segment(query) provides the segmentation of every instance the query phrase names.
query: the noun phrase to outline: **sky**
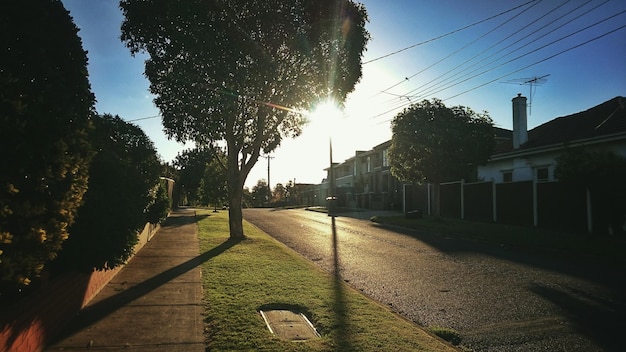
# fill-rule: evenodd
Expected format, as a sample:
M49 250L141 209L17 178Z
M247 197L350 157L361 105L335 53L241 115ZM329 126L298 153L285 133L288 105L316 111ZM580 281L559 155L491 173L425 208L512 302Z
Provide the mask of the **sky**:
M585 110L617 96L626 96L626 0L486 0L469 2L465 0L360 0L368 12L369 20L366 26L372 37L363 56L363 77L346 101L342 114L331 120L318 118L306 125L300 137L284 140L280 147L270 155L270 183L321 183L329 163L329 141L332 141L333 162L341 162L355 155L355 150L368 150L392 138L390 121L409 104L438 97L448 106L464 105L477 112L487 111L497 127L512 129L511 99L520 93L529 98L528 129L556 118ZM162 160L170 163L178 153L194 146L169 140L163 130L158 110L148 89L149 83L143 74L145 55L132 56L119 38L122 15L117 0L62 0L78 28L84 49L88 51L90 84L97 100L96 111L115 114L138 125L153 141ZM244 184L252 189L259 179L268 179L268 159L261 157Z

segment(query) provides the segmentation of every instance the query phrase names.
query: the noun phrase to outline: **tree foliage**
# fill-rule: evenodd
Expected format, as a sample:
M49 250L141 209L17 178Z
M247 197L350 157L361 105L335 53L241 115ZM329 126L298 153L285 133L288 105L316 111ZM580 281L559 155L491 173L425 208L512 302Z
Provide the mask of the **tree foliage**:
M478 114L464 106L446 107L440 100L434 99L431 101L425 100L410 106L396 116L392 122L392 142L389 152L389 158L392 174L400 180L411 182L429 182L438 183L444 181L471 178L477 165L484 164L492 152L495 143L492 121L486 113Z
M289 180L285 186L285 190L288 203L291 204L297 204L299 197L298 188L292 180Z
M199 200L198 197L198 191L201 185L201 182L204 175L207 163L210 163L214 156L214 152L209 148L198 147L179 152L174 161L174 166L178 171L178 178L176 186L181 193L184 193L183 196L189 204L197 204Z
M205 169L197 193L201 204L206 205L212 204L216 207L224 203L227 198L228 193L227 186L227 173L223 166L225 159L224 153L220 151L207 163L205 165Z
M70 236L63 248L59 260L64 265L83 270L114 268L129 259L138 240L138 231L142 229L146 222L160 216L155 208L150 214L150 206L156 204L158 192L159 176L162 168L153 144L140 128L124 121L118 116L104 115L93 118L94 130L89 137L96 151L91 166L89 176L89 187L85 197L85 204L80 208L76 222L70 229Z
M287 196L287 191L285 187L282 183L277 183L274 188L272 194L272 202L276 203L283 202L286 200Z
M267 181L264 179L260 179L253 187L251 191L252 202L251 206L259 207L267 205L269 200L269 191Z
M285 136L293 137L300 134L304 117L296 111L310 109L314 103L331 97L342 102L361 77L361 57L369 37L364 27L367 17L364 7L349 0L297 0L237 1L215 0L179 1L165 0L122 0L120 4L125 17L122 27L122 39L133 53L146 52L151 56L146 62L145 73L150 81L150 89L163 116L163 124L168 135L180 141L192 140L198 145L211 145L218 141L226 141L227 155L231 238L243 238L241 203L243 184L262 151L266 153L274 150Z
M88 81L86 53L77 34L78 30L60 1L24 1L0 1L0 107L0 235L0 286L26 285L40 273L45 263L54 258L68 235L68 228L72 223L87 187L88 163L91 155L87 136L95 100Z
M167 217L171 209L172 201L168 194L167 187L167 183L163 180L156 184L150 192L150 201L146 208L146 221L152 224L158 224L163 222Z
M606 234L610 229L613 234L623 234L623 228L626 217L626 177L626 158L618 155L613 152L604 150L595 150L587 148L568 149L557 158L557 167L555 171L555 176L558 180L571 186L575 189L588 189L591 196L594 233L599 234Z

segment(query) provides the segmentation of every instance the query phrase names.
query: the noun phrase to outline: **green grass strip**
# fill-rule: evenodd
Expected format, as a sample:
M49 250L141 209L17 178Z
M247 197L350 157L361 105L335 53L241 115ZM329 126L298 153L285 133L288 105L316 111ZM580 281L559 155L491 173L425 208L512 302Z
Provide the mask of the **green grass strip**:
M369 299L329 273L325 272L250 224L244 221L244 231L249 239L239 242L228 241L228 212L213 213L209 211L199 211L198 216L198 234L200 241L201 251L207 259L202 265L202 277L206 310L207 350L214 351L426 351L455 351L455 349L414 324L397 315L384 306ZM304 313L313 323L322 337L304 342L283 341L269 332L258 310L287 307Z

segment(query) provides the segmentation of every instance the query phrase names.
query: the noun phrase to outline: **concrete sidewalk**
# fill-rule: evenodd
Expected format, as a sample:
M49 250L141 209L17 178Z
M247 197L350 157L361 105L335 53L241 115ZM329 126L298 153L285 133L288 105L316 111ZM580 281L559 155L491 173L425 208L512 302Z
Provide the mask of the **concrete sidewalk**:
M197 238L194 209L180 209L173 212L156 235L144 246L116 276L69 325L58 341L52 344L46 351L56 351L63 350L80 351L84 350L95 351L122 349L132 351L205 351L203 314L199 246Z

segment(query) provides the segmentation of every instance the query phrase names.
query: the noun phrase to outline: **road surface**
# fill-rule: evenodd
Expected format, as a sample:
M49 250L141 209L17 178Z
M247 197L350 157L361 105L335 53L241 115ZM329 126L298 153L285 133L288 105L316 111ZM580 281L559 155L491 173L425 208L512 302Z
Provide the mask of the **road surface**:
M586 351L622 351L626 312L625 274L610 269L572 263L560 258L535 255L506 247L399 229L392 230L366 220L340 216L333 219L325 214L302 210L244 209L244 218L329 272L338 272L342 279L372 298L389 306L398 313L422 326L441 326L457 330L462 335L462 346L475 351Z

